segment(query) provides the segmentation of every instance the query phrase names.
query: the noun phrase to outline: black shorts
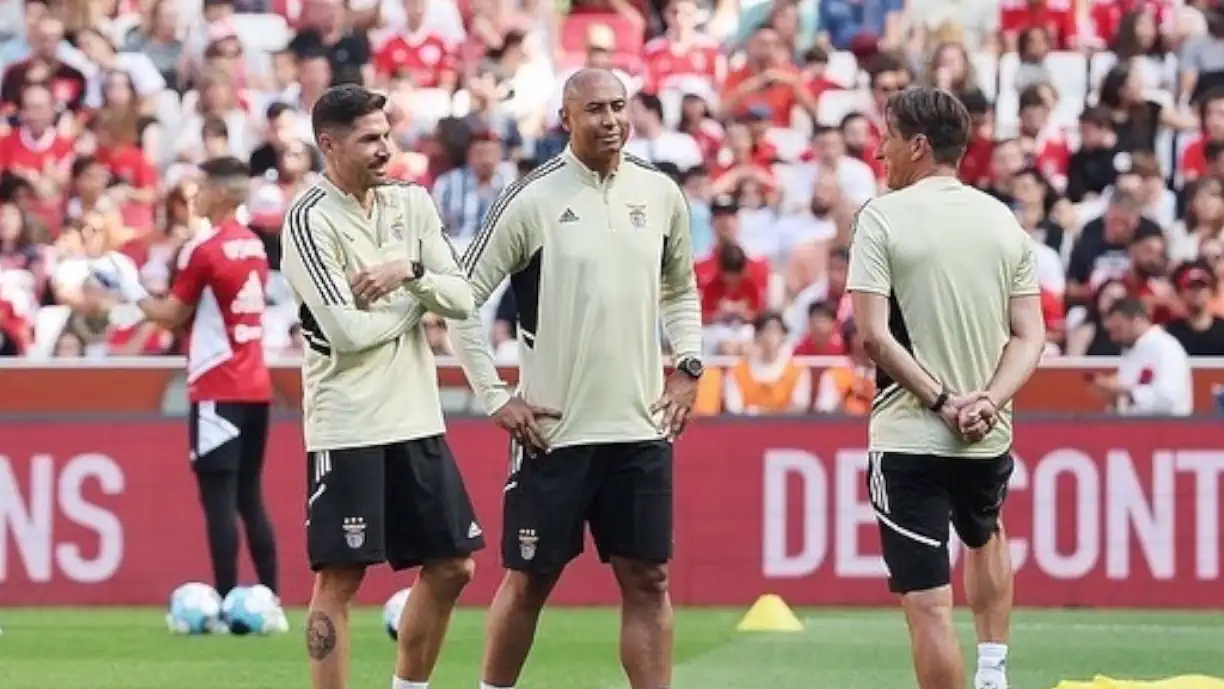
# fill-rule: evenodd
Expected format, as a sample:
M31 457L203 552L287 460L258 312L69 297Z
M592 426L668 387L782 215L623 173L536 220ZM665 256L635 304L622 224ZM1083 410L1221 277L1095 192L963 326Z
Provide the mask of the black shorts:
M525 457L517 447L512 447L512 472L505 487L502 556L506 569L545 573L558 571L584 550L585 528L588 524L601 561L607 562L613 556L651 562L667 562L672 557L673 533L673 445L665 440L633 442L569 446L541 455Z
M456 463L442 435L384 445L307 452L307 549L312 570L331 566L354 565L365 566L388 562L394 570L416 567L430 560L465 556L485 547L483 534Z
M204 401L191 404L189 415L189 437L190 453L193 469L200 473L223 472L257 473L262 470L269 429L270 402L222 402Z
M971 549L982 548L998 530L1000 513L1014 466L1010 453L988 459L944 457L883 452L869 452L868 493L877 518L884 560L888 570L890 591L901 593L934 589L951 583L948 547L950 521L964 545Z

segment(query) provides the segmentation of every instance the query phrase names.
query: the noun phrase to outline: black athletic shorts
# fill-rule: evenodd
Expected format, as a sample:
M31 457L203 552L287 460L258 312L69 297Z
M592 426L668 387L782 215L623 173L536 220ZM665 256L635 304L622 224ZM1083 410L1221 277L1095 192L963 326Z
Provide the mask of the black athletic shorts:
M673 541L673 445L665 440L568 446L541 455L525 456L517 446L512 446L512 472L504 488L503 561L506 569L544 573L557 572L584 550L585 528L588 524L601 561L607 562L612 556L661 563L671 560Z
M192 465L196 472L258 472L262 470L269 429L270 402L224 402L204 401L191 404L189 416L189 440Z
M429 560L466 556L485 547L484 537L457 465L442 435L383 445L307 452L307 545L310 564L315 571L328 566L353 565L366 566L387 562L396 570L419 566Z
M868 493L877 518L884 560L888 570L890 591L901 593L934 589L951 583L948 545L950 521L964 545L971 549L982 548L999 529L999 514L1007 493L1007 487L1014 465L1010 453L989 459L944 457L883 452L869 452Z

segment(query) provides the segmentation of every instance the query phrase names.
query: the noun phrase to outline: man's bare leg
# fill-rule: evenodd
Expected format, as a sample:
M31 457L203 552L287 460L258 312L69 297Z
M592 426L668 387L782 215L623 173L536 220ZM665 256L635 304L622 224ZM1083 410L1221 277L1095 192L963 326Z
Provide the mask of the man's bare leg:
M399 624L395 678L402 684L424 684L428 682L438 658L456 601L464 588L473 578L476 564L470 556L425 562L403 610Z
M364 567L343 566L326 568L317 572L306 627L306 641L310 664L311 681L313 689L346 689L349 653L349 609L364 576Z
M1006 533L1001 524L996 534L981 548L966 550L964 580L967 599L973 612L975 629L978 642L978 665L974 681L975 689L1007 689L1006 660L1010 630L1010 617L1013 601L1013 585L1014 579Z
M933 589L903 594L902 602L911 639L912 657L920 689L963 689L965 685L963 660L952 617L953 599L950 584Z
M673 615L668 586L668 566L664 563L646 562L613 557L612 565L622 596L620 652L622 663L632 689L668 689L671 679Z
M544 605L560 576L560 571L547 574L539 574L508 570L489 608L482 675L482 689L511 689L518 681L532 645L539 617Z

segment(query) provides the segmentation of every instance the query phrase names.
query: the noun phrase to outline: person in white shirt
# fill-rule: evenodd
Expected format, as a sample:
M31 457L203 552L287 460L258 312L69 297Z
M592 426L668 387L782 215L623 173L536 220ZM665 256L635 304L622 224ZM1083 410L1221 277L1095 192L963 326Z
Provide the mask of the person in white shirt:
M1144 304L1137 299L1127 298L1115 303L1104 316L1103 324L1112 339L1124 349L1116 374L1096 376L1091 382L1092 389L1107 400L1119 414L1138 416L1190 416L1193 412L1193 386L1190 359L1182 345L1171 335L1153 323Z
M630 106L630 114L633 127L633 135L626 144L624 149L654 164L665 162L674 164L682 172L697 167L703 163L702 151L694 138L689 134L668 129L664 126L662 102L655 94L639 93L632 98Z
M786 214L803 213L810 203L812 190L821 174L833 174L846 201L857 209L877 194L877 186L874 174L870 166L858 159L847 155L845 143L840 130L835 127L819 126L813 134L812 143L813 161L779 167L779 175L783 185L782 213Z

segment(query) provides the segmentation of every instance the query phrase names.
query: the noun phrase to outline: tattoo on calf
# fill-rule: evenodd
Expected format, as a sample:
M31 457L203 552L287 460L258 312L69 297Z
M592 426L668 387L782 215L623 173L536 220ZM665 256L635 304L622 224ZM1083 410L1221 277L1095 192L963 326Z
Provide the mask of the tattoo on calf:
M321 661L327 658L335 648L337 643L337 636L335 624L326 613L316 611L309 614L306 626L306 636L308 653L312 660Z

